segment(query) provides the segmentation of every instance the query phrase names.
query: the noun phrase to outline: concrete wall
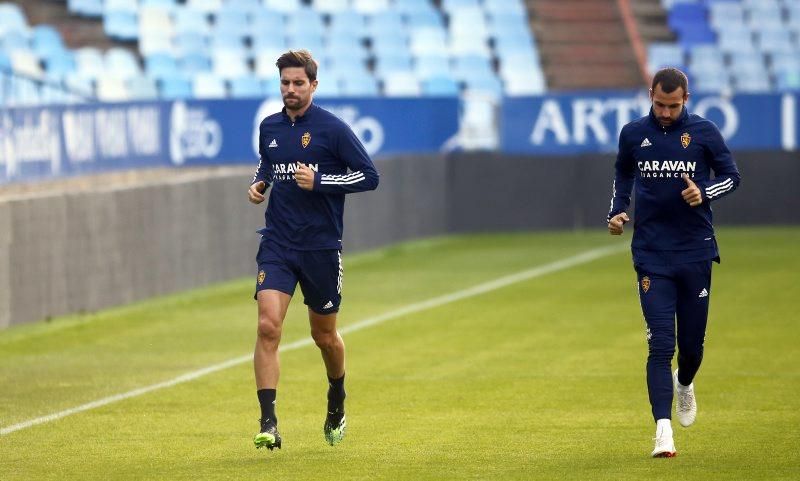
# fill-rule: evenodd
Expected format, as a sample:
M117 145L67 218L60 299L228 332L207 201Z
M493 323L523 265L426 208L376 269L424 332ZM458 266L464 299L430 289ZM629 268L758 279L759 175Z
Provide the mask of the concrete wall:
M255 273L255 256L259 238L255 232L263 223L263 206L255 206L246 201L246 189L253 173L251 167L191 172L178 171L139 182L93 185L58 192L50 191L0 196L0 328L66 314L91 311ZM421 237L466 232L585 228L604 228L613 171L614 156L539 158L460 153L449 157L408 157L376 162L382 179L378 191L347 196L345 222L345 251L352 252ZM736 155L744 179L738 192L715 205L716 224L800 224L800 160L797 153L740 154Z

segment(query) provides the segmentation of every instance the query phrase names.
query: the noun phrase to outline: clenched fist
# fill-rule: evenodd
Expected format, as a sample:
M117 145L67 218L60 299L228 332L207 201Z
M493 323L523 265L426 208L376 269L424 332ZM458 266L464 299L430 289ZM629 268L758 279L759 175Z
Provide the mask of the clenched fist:
M618 214L611 218L608 224L608 230L611 235L621 235L624 230L623 226L630 220L628 216L625 212L621 212L623 213Z
M255 204L259 204L265 200L264 193L266 189L266 185L264 181L260 181L251 185L248 190L248 195L249 201Z

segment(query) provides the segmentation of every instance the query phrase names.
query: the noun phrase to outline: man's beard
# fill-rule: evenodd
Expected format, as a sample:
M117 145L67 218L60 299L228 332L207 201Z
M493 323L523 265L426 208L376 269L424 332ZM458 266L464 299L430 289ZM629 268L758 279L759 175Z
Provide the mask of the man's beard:
M284 98L283 100L284 106L285 106L287 110L299 110L304 107L304 104L301 104L300 98L296 97L290 97L288 98ZM291 104L290 106L289 101L293 102L292 106Z

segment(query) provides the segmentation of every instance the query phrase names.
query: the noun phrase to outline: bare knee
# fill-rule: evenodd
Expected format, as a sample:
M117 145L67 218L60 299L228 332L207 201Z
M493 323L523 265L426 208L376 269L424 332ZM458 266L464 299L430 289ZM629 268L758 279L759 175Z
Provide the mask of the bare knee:
M311 335L316 345L323 351L328 351L336 347L339 343L340 339L336 330L312 329Z
M259 341L268 345L277 347L281 337L282 328L281 325L282 324L281 320L274 316L267 314L261 314L259 315L257 332Z

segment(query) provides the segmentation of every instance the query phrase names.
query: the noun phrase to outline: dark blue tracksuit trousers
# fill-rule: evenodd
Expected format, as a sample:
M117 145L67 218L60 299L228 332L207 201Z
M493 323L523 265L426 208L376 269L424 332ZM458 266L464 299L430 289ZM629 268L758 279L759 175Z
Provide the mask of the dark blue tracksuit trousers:
M649 351L647 362L647 385L654 419L671 419L673 388L671 365L677 338L679 381L682 385L690 385L701 364L711 288L711 260L681 264L663 265L643 263L634 264L638 279L638 288L643 314L646 322Z

